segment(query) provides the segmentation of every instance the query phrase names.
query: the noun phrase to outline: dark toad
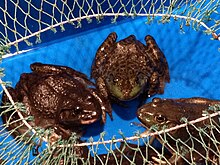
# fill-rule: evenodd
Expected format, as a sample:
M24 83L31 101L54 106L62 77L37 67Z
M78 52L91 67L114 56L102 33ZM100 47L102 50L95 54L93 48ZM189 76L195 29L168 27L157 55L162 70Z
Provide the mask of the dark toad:
M111 117L111 108L109 102L102 97L100 95L94 87L94 84L87 79L86 75L85 75L70 68L69 67L45 64L38 63L34 63L30 66L33 73L23 73L21 76L19 81L16 85L15 89L9 87L7 88L12 97L15 102L23 102L27 109L27 114L23 115L30 115L34 116L34 125L45 128L52 127L56 130L59 130L59 134L65 134L69 135L72 133L67 131L68 129L72 130L81 128L80 125L90 124L102 118L102 122L105 123L106 119L106 111ZM3 104L9 102L8 98L4 93L2 100ZM6 122L11 114L7 113L3 116ZM16 119L18 116L14 114L12 118Z
M166 147L173 153L173 149L185 157L183 160L180 156L175 154L169 159L169 163L174 164L182 164L201 163L214 162L213 159L216 156L219 146L213 143L214 138L218 141L220 140L220 136L218 132L214 129L210 129L211 124L214 127L220 124L218 116L212 117L212 124L209 118L200 122L193 124L194 126L190 125L172 131L166 136L160 136L156 138L163 143L165 140L169 145ZM220 103L220 101L216 100L212 100L204 98L194 97L196 98L176 99L166 99L154 98L152 102L144 105L138 109L137 114L138 119L148 128L155 128L159 131L166 127L166 128L170 128L184 123L181 119L186 118L188 122L194 120L215 112L216 111L208 110L209 106L213 106ZM206 134L200 132L202 128L206 133ZM189 148L193 148L193 150L189 150ZM203 148L205 144L207 147Z
M130 36L116 43L117 36L115 32L109 34L109 35L99 48L92 66L92 70L91 77L95 79L98 87L103 95L117 102L122 101L127 101L135 98L140 95L142 103L147 97L158 93L161 94L164 92L164 87L165 83L170 81L168 66L166 59L162 51L161 51L153 37L149 35L145 37L146 46L136 39L134 35L130 35Z

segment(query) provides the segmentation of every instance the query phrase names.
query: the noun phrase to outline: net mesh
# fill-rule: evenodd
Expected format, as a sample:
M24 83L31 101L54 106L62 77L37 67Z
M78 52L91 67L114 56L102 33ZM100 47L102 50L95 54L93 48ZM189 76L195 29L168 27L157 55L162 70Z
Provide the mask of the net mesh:
M116 22L117 18L121 16L129 16L133 17L140 16L145 16L148 18L147 23L149 23L156 17L161 17L161 23L169 22L170 18L181 19L182 23L179 28L181 28L186 25L197 29L202 26L206 29L206 33L213 34L215 39L219 39L218 34L220 29L219 24L219 0L213 0L210 1L206 0L202 1L186 0L156 0L150 1L138 0L140 1L132 0L127 1L119 0L112 1L108 0L97 1L99 0L68 1L56 0L58 1L50 0L43 0L35 2L30 0L22 1L5 1L7 0L1 2L0 9L0 34L2 51L4 51L5 47L14 46L19 50L19 43L24 41L28 45L41 42L41 34L50 30L56 33L58 26L61 31L65 31L65 24L71 24L75 27L80 27L84 24L83 20L90 22L94 19L100 21L104 16L112 16L112 22ZM30 40L33 36L34 39Z
M20 124L22 119L16 120L10 120L1 126L1 159L3 159L3 163L18 164L100 164L176 164L193 164L197 163L204 164L220 164L219 149L219 133L220 129L219 122L219 105L210 107L207 111L207 116L199 118L193 121L188 121L183 117L183 124L168 129L164 128L159 131L157 127L153 126L147 132L131 137L124 137L122 133L120 139L104 140L104 134L101 133L100 140L96 142L78 143L79 142L74 134L67 140L63 140L55 136L53 130L43 130L39 128L35 128L35 133L30 129L26 129L23 134L17 134L17 130L25 124ZM109 153L105 154L97 154L100 145L104 145ZM154 147L152 141L155 137L162 145L160 149ZM18 122L17 128L6 131L11 125ZM6 113L9 111L14 111L14 107L10 106L2 113ZM45 138L44 140L49 142L45 147L41 147L44 145L42 139L39 138ZM24 120L31 122L34 119L30 117ZM22 110L22 106L16 104L19 108L19 110ZM136 144L129 143L129 141L136 141ZM9 136L15 134L14 139ZM210 111L214 112L210 115L208 115ZM178 131L174 135L172 131ZM152 139L145 139L150 136ZM87 149L89 145L91 149ZM110 143L110 146L105 145Z
M99 164L199 164L220 164L219 149L220 138L219 113L220 105L212 106L199 118L189 121L185 118L181 118L182 124L174 127L158 129L158 126L153 126L144 133L139 132L135 135L131 137L125 137L121 131L120 134L121 138L105 140L105 133L101 133L99 141L95 141L91 138L89 142L83 142L74 133L66 140L61 139L52 129L44 129L32 126L34 118L29 115L24 105L13 100L6 87L11 83L0 80L2 88L1 95L4 91L8 99L8 104L1 105L1 117L4 119L0 125L0 158L2 164ZM47 40L47 36L58 31L68 31L68 25L73 26L72 33L77 32L77 28L86 28L92 22L99 22L101 25L108 16L111 23L114 23L126 17L135 18L139 16L146 17L147 19L146 23L150 23L155 19L160 23L168 23L172 18L180 23L180 31L184 26L189 26L196 30L202 30L208 34L212 34L213 39L219 40L220 26L219 16L220 0L125 0L84 0L80 1L76 0L72 1L66 0L41 0L37 1L27 0L3 0L0 4L0 53L5 59L9 53L19 52ZM99 154L99 147L103 145L107 152L106 154ZM2 67L0 73L0 77L4 76ZM158 148L154 143L160 144ZM51 39L56 39L56 35Z

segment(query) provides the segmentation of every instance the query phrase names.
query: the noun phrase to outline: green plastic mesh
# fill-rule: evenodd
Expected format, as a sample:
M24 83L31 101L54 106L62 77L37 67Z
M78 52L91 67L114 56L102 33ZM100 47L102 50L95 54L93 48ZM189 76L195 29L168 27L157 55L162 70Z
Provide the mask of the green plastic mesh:
M22 103L18 103L13 100L5 87L11 82L3 82L0 78L0 83L2 87L1 95L4 90L9 98L10 104L1 107L1 117L7 113L11 114L6 122L1 124L0 135L1 139L0 146L0 158L3 164L41 164L45 165L54 164L155 164L173 164L180 159L184 159L180 163L195 164L195 155L199 155L203 164L220 164L220 139L219 111L220 107L217 105L208 109L206 115L198 119L191 121L187 121L186 118L182 118L183 124L175 127L161 130L154 126L145 133L140 133L131 137L125 137L121 132L121 139L114 138L106 140L104 133L100 135L99 141L95 141L91 138L89 143L79 143L77 136L73 133L69 139L64 140L55 134L53 129L44 130L40 128L32 127L33 117L27 115L26 109ZM41 42L43 34L49 31L56 33L57 30L66 31L65 26L70 24L75 28L82 28L92 21L96 21L102 23L103 18L110 17L113 24L122 17L147 17L147 23L151 23L155 18L159 18L157 23L168 23L172 18L180 22L180 30L185 26L190 26L196 30L204 30L205 33L212 34L213 39L219 40L220 26L219 14L220 4L220 0L117 0L74 0L70 2L69 0L38 0L37 2L32 0L2 0L0 3L0 55L4 57L11 52L11 47L15 47L17 52L22 51L22 42L30 46ZM98 149L100 145L104 145L109 153L105 154L98 154ZM152 140L158 140L161 144L160 150L152 146ZM174 136L172 131L179 131L184 132L184 137L180 136ZM0 69L0 77L4 77L3 68ZM14 120L13 115L18 115L19 119ZM17 125L15 129L8 129L13 125ZM129 143L134 140L136 144ZM24 126L23 132L20 132ZM204 123L202 125L197 123Z

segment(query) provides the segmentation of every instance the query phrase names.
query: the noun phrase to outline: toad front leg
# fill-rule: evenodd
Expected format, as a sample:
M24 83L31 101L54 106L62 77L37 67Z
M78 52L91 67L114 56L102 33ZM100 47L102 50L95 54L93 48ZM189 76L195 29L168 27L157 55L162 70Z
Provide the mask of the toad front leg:
M103 95L99 95L94 89L90 89L90 90L92 94L98 101L102 111L102 123L105 123L106 121L106 112L108 113L111 119L112 120L113 120L112 111L112 109L109 101L107 97L103 97Z

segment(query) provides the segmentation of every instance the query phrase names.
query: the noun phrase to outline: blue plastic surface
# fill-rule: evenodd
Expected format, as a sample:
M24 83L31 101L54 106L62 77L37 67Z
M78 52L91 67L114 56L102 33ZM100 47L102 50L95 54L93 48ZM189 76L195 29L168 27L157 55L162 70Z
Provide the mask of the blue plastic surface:
M4 59L1 66L5 68L5 75L4 80L11 81L15 85L19 79L20 74L26 72L30 72L29 65L34 62L39 62L59 65L63 65L71 67L90 76L91 66L94 57L98 48L107 36L110 33L114 31L118 34L118 40L122 39L133 33L138 39L144 43L144 37L149 34L153 36L166 57L169 65L171 81L166 85L164 94L155 96L153 97L170 98L183 98L199 96L214 99L220 99L220 81L219 77L220 73L220 54L218 50L219 45L219 41L210 40L210 36L204 35L201 31L197 32L188 27L185 28L185 33L183 34L180 30L178 22L171 21L169 24L162 24L154 23L150 25L145 24L146 20L145 18L139 18L131 21L114 24L98 28L76 35L70 36L51 44L48 44L27 53L10 58ZM84 140L88 139L92 136L95 141L99 139L99 135L102 131L106 132L104 139L109 140L114 136L116 138L121 138L119 130L123 131L124 136L133 136L136 131L144 131L144 129L140 127L132 125L132 122L139 122L136 117L137 103L137 99L131 103L129 108L123 108L117 105L113 105L113 122L107 115L107 121L104 126L100 126L100 123L98 122L89 127L86 134L83 137ZM100 145L99 148L98 153L106 153L106 149ZM151 97L147 102L151 100Z

